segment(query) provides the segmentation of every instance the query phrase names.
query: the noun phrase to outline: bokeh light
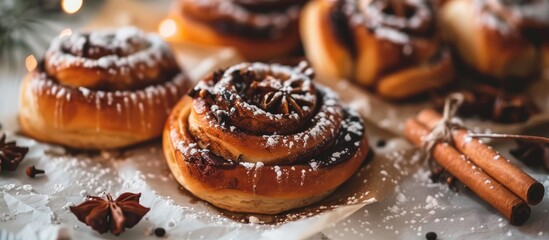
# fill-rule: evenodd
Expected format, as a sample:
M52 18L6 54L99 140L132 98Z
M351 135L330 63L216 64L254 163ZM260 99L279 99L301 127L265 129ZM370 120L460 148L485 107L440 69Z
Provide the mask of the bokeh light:
M76 13L82 7L83 1L84 0L62 0L61 5L64 12L71 14Z

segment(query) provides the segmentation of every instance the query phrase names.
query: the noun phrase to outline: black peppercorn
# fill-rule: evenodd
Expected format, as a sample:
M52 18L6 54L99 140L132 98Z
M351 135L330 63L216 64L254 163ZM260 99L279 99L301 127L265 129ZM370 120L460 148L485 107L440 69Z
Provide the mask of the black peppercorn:
M154 231L154 233L157 237L161 237L165 236L166 232L167 231L163 228L159 227L160 228L156 228Z
M382 139L380 139L379 141L378 139L376 146L381 148L385 146L386 145L386 141Z
M427 232L425 236L427 240L436 240L437 238L437 234L434 232Z

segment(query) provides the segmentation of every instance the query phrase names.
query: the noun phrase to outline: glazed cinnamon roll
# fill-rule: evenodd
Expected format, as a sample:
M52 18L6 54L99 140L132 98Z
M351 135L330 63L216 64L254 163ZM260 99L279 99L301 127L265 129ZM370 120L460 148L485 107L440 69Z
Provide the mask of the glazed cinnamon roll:
M176 8L178 13L174 15L179 27L179 37L185 40L203 44L235 47L243 56L250 60L264 60L285 55L295 50L299 45L298 20L301 7L308 0L284 0L276 1L254 0L179 0Z
M163 136L164 151L170 168L177 181L196 196L218 207L232 211L273 214L308 205L321 200L353 175L363 162L368 151L368 145L362 118L356 113L342 106L333 92L313 82L313 72L304 61L295 68L281 65L270 65L259 63L244 63L216 72L202 80L174 109L167 122Z
M522 0L518 1L500 0L452 0L443 5L441 12L441 18L442 28L447 38L452 44L463 61L481 74L503 81L503 86L519 82L536 75L544 68L549 68L549 14L549 0Z
M372 89L383 97L390 99L401 99L416 95L435 88L439 88L449 83L453 78L453 66L451 58L448 52L440 43L437 37L434 12L429 0L400 0L396 1L388 0L316 0L308 4L304 10L301 23L301 34L307 57L319 74L328 78L344 78L353 80L357 83Z
M125 28L117 30L104 30L87 33L78 33L54 39L38 67L27 75L22 84L20 95L20 108L19 119L23 132L37 139L83 149L103 149L123 147L159 136L162 132L165 121L171 109L186 92L190 86L185 73L178 65L168 45L156 35L143 33L135 28Z

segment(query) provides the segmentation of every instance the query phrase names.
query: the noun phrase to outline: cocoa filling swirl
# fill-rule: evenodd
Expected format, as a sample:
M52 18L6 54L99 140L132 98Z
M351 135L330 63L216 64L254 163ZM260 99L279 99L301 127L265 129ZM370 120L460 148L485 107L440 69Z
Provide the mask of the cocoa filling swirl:
M182 3L182 10L184 14L194 21L208 25L217 31L224 34L238 36L245 36L249 38L268 39L275 39L285 33L285 31L296 27L300 9L309 0L284 0L280 1L258 0L184 0Z
M475 0L476 7L488 15L488 18L496 22L505 24L486 24L492 27L496 27L497 30L504 31L508 29L512 32L518 32L536 43L539 42L549 40L549 1L545 0Z
M285 134L293 132L300 128L310 120L314 112L318 110L319 101L316 88L312 82L312 70L304 67L300 71L307 69L307 73L300 72L293 69L275 65L256 64L250 68L244 64L223 72L216 72L211 80L215 84L211 92L206 89L200 90L204 98L219 109L213 113L219 121L227 123L252 134L270 134L274 133Z
M429 1L421 0L338 0L332 4L329 15L331 26L334 31L343 45L348 47L351 54L354 55L357 48L353 32L353 28L357 26L362 26L367 28L371 32L392 42L401 44L409 39L409 37L422 37L429 38L433 36L435 31L435 16L432 4Z
M224 138L223 134L234 135L226 139L250 141L266 139L264 145L265 151L270 151L271 147L284 152L282 158L264 162L265 165L285 165L308 164L313 168L333 166L350 158L357 152L364 133L364 124L358 114L340 106L334 93L313 83L313 70L304 61L295 68L273 64L269 65L260 63L244 63L214 73L198 84L189 94L193 99L192 110L209 121L203 123L211 129L219 129L219 133L213 133L218 138ZM236 167L240 163L260 163L248 160L244 155L235 156L224 151L226 146L220 146L201 138L202 134L194 134L196 130L188 130L195 142L184 143L182 153L186 160L206 170L217 168L223 169ZM269 153L277 155L277 151ZM314 145L309 143L319 141Z

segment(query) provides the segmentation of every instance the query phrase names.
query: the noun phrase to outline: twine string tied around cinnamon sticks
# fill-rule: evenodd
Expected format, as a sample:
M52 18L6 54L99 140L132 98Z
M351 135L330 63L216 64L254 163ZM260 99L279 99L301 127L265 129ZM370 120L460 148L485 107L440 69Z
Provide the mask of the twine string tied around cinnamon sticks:
M459 118L455 117L459 108L464 100L464 96L460 93L455 93L448 96L445 102L442 119L435 125L429 133L423 140L422 151L426 160L429 161L431 168L434 163L432 160L431 155L432 150L435 145L440 142L446 142L452 145L454 144L452 133L453 129L462 128L463 124Z

